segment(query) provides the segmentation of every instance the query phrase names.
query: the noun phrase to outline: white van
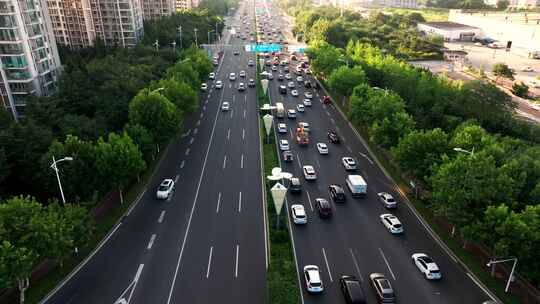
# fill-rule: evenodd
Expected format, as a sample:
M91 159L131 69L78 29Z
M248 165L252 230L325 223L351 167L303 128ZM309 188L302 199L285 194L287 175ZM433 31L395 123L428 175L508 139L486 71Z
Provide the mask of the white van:
M277 104L276 102L276 116L279 118L283 118L285 114L285 109L283 103L278 102Z
M348 175L346 179L346 182L347 186L351 193L353 197L365 197L367 193L367 184L361 175Z

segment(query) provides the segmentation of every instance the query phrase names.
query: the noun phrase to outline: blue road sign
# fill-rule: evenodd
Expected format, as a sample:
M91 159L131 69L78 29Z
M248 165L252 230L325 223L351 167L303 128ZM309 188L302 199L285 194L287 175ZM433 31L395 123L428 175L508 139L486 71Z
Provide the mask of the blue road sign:
M252 52L260 53L261 52L277 52L281 51L281 47L282 48L280 44L252 44L250 45L249 46L249 51Z

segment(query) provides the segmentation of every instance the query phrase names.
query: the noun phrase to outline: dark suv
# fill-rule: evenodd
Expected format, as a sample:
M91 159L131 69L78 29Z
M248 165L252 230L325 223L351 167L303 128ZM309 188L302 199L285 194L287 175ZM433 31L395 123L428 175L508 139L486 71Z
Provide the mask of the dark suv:
M377 298L380 303L395 303L395 295L392 287L389 280L383 274L379 273L372 273L369 277L372 286L376 294Z
M334 203L345 203L346 199L345 193L343 189L340 185L335 184L331 184L328 188L329 194Z
M279 92L282 94L287 94L287 90L286 86L282 85L280 85L279 88Z
M331 206L329 202L325 199L321 198L318 198L314 201L316 201L316 205L319 213L319 216L322 218L328 218L332 217L333 213L332 207Z
M300 193L302 188L301 185L300 181L298 178L294 177L290 179L290 184L289 191L292 193Z
M362 289L361 284L354 276L343 275L340 279L340 287L346 302L349 304L366 304L366 298Z

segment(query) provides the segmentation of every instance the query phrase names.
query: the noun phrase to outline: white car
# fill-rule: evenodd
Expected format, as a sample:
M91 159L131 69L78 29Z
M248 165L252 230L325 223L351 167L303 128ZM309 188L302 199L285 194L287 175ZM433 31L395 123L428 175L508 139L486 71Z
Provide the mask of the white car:
M391 214L380 214L380 219L383 225L388 229L390 233L395 234L400 234L404 232L403 226L397 217Z
M290 147L288 141L284 139L283 139L279 141L279 147L281 151L286 151L290 149Z
M442 277L439 267L437 265L430 257L423 253L416 253L412 255L412 261L426 278L426 279L431 280L441 279Z
M298 97L299 95L297 90L293 90L292 89L291 94L293 97Z
M317 176L313 166L309 165L305 165L304 167L303 165L303 173L306 180L316 180L317 178Z
M394 199L392 195L386 192L379 192L378 195L381 202L384 206L385 208L390 209L397 208L397 203L395 199Z
M211 80L215 79L215 73L213 72L212 71L209 75L209 79L213 79Z
M215 85L216 89L221 89L223 86L223 82L221 80L217 80Z
M285 79L290 80L292 79L292 77L290 73L286 73L288 74L285 74Z
M294 204L291 207L291 213L293 220L294 223L297 224L307 224L307 215L303 206L304 205Z
M295 88L295 83L291 81L290 82L289 81L287 85L288 87L289 88Z
M357 169L357 164L355 159L351 157L343 157L342 159L342 163L346 171L353 171Z
M278 133L287 133L287 127L285 123L279 123L278 126Z
M254 66L254 61L253 60L249 60L248 62L248 66Z
M304 95L306 99L310 99L313 98L313 94L309 91L306 91L304 94Z
M293 109L289 109L287 112L287 117L291 119L295 119L296 117L296 111Z
M234 73L230 73L229 78L230 81L232 81L236 80L236 74Z
M298 112L305 112L305 106L302 104L297 104L296 108Z
M320 274L319 268L315 265L306 265L303 269L306 286L308 292L313 293L319 293L323 292L324 289L322 280Z
M202 83L201 86L201 91L207 91L208 86L207 85L206 83Z
M224 111L228 111L230 109L230 105L229 102L224 101L223 103L222 101L221 110Z
M239 72L239 76L242 77L246 77L246 72L243 70Z
M312 106L312 100L310 99L304 99L303 102L305 106Z
M328 148L326 144L324 143L317 143L317 148L318 152L322 155L324 155L328 154Z
M238 87L238 91L244 91L246 88L245 84L242 82L240 83L239 83Z
M272 71L274 72L278 70L277 66L273 65L271 68Z
M530 66L525 66L521 68L521 71L526 72L534 72L534 69Z
M297 82L303 82L304 81L302 76L299 76L296 78Z
M157 199L166 199L171 195L174 190L175 185L173 180L171 179L164 179L159 186L157 190L156 195Z

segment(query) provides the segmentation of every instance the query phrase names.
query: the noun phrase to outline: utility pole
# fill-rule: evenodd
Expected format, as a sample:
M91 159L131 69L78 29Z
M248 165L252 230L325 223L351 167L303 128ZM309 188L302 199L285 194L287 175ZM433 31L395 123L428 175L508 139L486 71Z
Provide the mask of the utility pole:
M174 40L171 44L173 47L173 53L175 53L176 40L175 42Z
M199 30L196 28L194 28L194 35L196 47L198 48L197 32Z
M182 26L179 26L177 29L179 33L179 39L180 45L180 49L182 49Z

